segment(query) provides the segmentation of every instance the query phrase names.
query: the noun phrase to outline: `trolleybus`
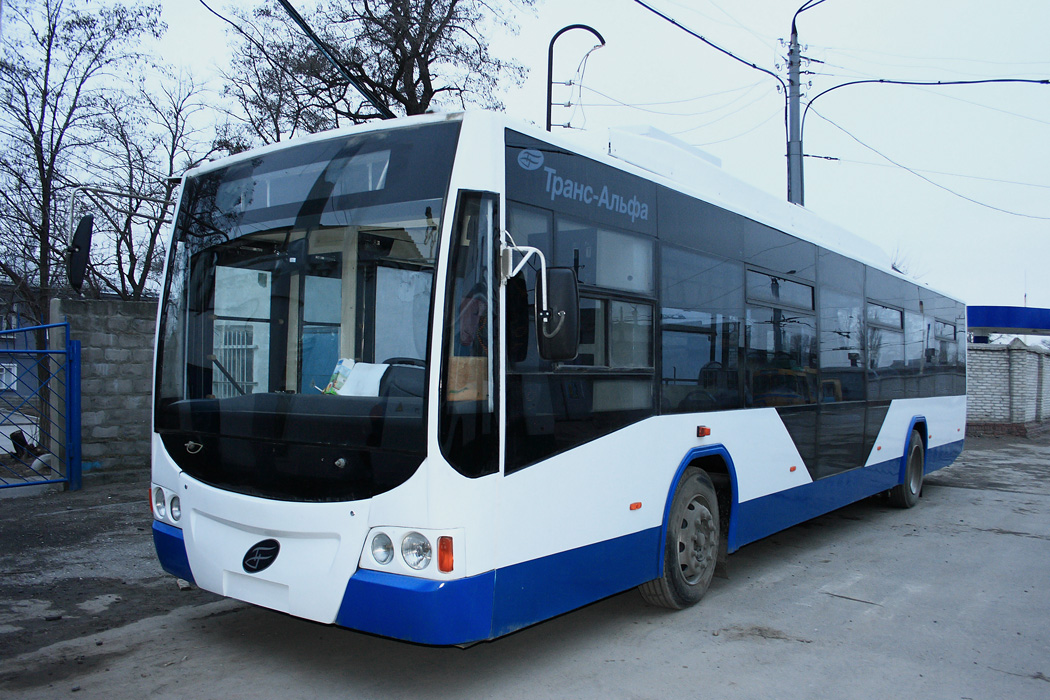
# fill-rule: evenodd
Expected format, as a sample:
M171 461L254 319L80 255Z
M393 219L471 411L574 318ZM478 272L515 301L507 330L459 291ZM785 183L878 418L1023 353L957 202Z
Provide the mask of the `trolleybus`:
M650 603L680 609L698 602L728 554L757 539L880 492L902 507L916 505L926 473L951 463L962 449L965 417L965 325L963 304L895 274L867 245L799 208L755 191L665 139L621 131L598 153L494 113L470 113L406 118L320 134L211 162L186 174L173 227L158 325L152 451L153 538L164 569L209 591L308 619L414 642L446 646L492 639L635 586Z

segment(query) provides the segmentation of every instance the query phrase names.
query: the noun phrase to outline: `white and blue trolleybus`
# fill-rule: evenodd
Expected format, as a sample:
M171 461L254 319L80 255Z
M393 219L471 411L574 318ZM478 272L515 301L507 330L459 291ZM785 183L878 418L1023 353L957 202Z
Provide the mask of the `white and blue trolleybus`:
M698 602L728 555L744 545L862 498L883 493L898 506L915 506L926 473L951 463L962 449L965 427L965 321L963 304L899 276L863 243L802 209L757 192L670 141L635 131L614 132L602 152L586 153L560 138L488 112L397 119L306 137L211 162L186 174L173 227L158 327L152 454L153 537L164 569L207 590L311 620L425 644L452 645L491 639L635 586L653 604L680 609Z

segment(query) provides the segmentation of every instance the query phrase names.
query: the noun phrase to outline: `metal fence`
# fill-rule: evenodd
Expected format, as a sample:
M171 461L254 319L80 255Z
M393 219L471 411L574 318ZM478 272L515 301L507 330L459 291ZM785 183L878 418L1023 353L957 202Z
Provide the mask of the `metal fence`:
M63 323L0 331L0 489L47 484L67 484L70 491L81 488L81 435L80 342L69 338L69 323Z

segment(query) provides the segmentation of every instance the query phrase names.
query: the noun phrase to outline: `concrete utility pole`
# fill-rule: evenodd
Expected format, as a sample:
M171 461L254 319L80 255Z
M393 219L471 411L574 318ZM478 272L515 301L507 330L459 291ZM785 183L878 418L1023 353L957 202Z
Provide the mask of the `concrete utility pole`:
M800 97L801 93L800 76L801 53L798 39L795 18L792 22L788 58L788 128L789 126L787 161L788 169L788 186L787 197L789 202L804 206L803 171L803 161L800 116Z

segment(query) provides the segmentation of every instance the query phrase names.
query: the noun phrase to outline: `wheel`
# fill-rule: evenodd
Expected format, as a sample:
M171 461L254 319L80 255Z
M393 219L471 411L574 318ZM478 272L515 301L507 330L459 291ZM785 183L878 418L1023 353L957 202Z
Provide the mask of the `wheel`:
M889 493L889 500L892 505L902 508L911 508L917 504L922 488L924 472L924 448L921 434L916 429L912 434L906 451L907 459L904 482L892 488Z
M699 469L691 467L686 469L677 485L668 518L664 555L664 569L662 577L641 585L639 589L644 599L652 605L674 609L681 609L697 603L707 591L715 571L719 549L720 527L718 501L712 482L706 473Z

